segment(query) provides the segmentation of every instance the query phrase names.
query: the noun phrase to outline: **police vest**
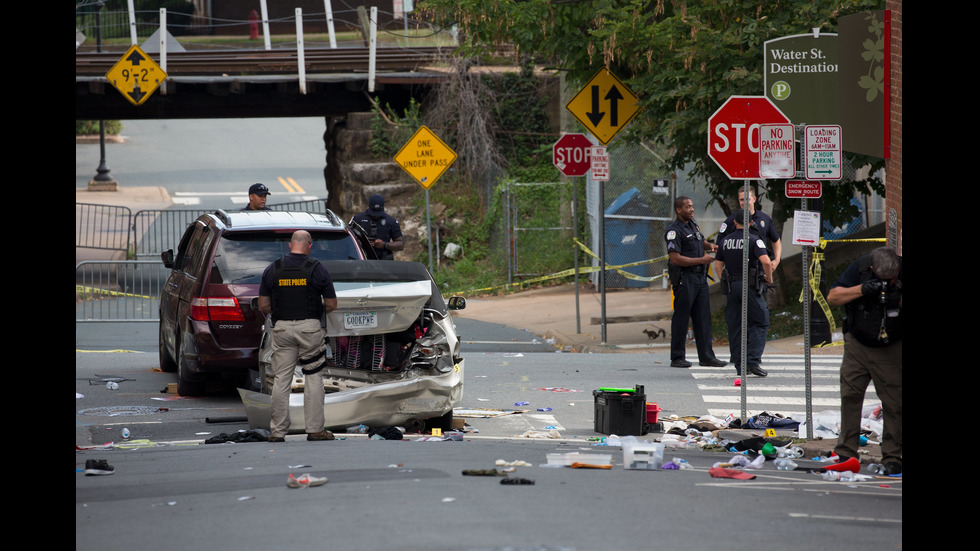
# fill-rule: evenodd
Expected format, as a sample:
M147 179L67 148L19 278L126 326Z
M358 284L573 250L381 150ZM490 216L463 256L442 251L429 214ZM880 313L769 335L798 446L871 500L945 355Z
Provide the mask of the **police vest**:
M273 270L274 286L271 294L271 298L274 321L279 319L288 320L319 319L321 315L323 302L319 292L312 287L312 275L319 261L308 257L302 264L290 267L285 266L282 259L277 259Z
M884 346L902 340L902 310L900 306L901 290L870 296L863 296L847 304L845 308L844 332L849 333L864 345L874 347ZM871 268L870 254L858 260L861 285L876 278ZM901 282L901 271L898 281Z

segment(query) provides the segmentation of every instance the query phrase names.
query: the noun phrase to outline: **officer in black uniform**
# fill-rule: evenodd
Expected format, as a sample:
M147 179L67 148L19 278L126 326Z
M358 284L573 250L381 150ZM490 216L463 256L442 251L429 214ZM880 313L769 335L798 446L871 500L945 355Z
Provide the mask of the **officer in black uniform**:
M747 328L746 332L748 373L763 377L768 373L760 366L770 320L765 295L766 286L772 283L772 264L761 235L750 224L749 241L749 292L745 298L747 306ZM715 272L721 274L723 289L727 296L725 315L727 325L731 360L736 366L736 372L741 374L741 315L743 296L742 266L743 262L743 231L744 211L740 209L733 213L735 231L729 232L723 240L719 242L715 262Z
M762 237L766 245L766 249L775 270L781 260L782 242L771 217L765 213L755 208L756 198L755 191L750 188L748 206L744 203L744 188L739 190L739 203L741 209L749 208L750 220L755 229ZM720 226L716 241L720 245L724 237L735 230L734 221L736 217L733 212ZM743 220L739 216L738 220Z
M288 405L292 379L297 362L305 376L304 397L304 416L308 441L334 440L333 433L324 429L324 387L321 372L326 362L327 351L325 330L321 322L322 315L337 308L336 293L330 276L325 267L316 259L308 256L313 243L308 231L299 230L293 233L289 245L290 253L269 265L263 273L259 291L259 310L273 317L272 342L273 347L272 366L274 377L271 399L270 442L283 442L290 426Z
M881 247L855 261L848 267L828 292L827 301L832 305L845 306L844 337L844 354L840 370L841 422L839 437L835 452L844 460L858 457L859 438L861 433L861 417L865 394L870 381L874 382L876 394L882 402L883 432L881 443L882 461L886 474L898 474L902 471L902 260L893 248Z
M674 206L678 218L667 227L665 237L669 259L668 268L674 297L671 327L671 367L687 368L693 364L685 359L686 337L689 319L692 323L700 366L720 367L728 364L715 357L711 343L710 311L707 278L708 267L714 259L705 252L706 248L712 252L718 249L715 245L706 241L703 234L694 219L694 209L692 199L682 196L675 199Z
M247 205L240 210L245 211L266 211L273 210L266 206L267 197L270 193L267 187L261 183L256 183L249 187L249 201Z
M397 220L384 212L384 199L381 195L375 194L370 197L368 210L355 216L351 219L361 226L370 240L378 259L387 260L394 260L393 251L400 251L404 249L403 235Z

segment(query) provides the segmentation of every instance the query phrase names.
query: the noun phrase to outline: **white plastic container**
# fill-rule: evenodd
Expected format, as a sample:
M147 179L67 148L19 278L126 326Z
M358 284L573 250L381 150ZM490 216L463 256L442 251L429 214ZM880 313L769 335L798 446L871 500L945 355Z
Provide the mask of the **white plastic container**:
M663 463L664 447L664 443L644 442L639 442L633 443L623 442L623 456L624 468L630 470L660 470Z

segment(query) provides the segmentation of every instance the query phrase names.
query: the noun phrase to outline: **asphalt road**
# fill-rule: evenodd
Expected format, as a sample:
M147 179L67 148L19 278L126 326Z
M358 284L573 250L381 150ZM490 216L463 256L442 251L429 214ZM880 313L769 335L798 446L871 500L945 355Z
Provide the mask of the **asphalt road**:
M467 419L472 429L461 442L420 441L417 434L400 441L372 441L361 435L342 435L334 442L307 442L299 434L282 443L202 444L205 438L246 428L240 399L229 389L215 387L207 398L181 399L164 391L176 375L157 372L154 324L81 324L76 331L76 445L76 499L76 549L254 549L272 547L295 549L510 550L701 549L722 546L727 549L752 549L790 546L801 549L897 549L902 547L902 479L875 480L861 483L828 482L807 471L777 471L769 460L751 481L712 477L708 471L714 463L728 461L733 454L688 449L666 451L665 459L684 458L694 469L673 471L625 470L621 448L595 445L593 388L598 384L616 386L646 385L648 396L670 407L663 414L698 414L705 406L690 373L657 365L657 354L578 354L521 351L521 340L491 351L464 348L466 382L464 406L501 411L497 417ZM610 453L614 467L608 470L547 467L549 453ZM503 477L462 475L464 470L496 469L496 460L525 462L506 478L534 481L533 485L502 485ZM306 472L330 479L323 487L296 489L286 487L287 475ZM88 459L105 459L116 469L112 476L85 476L79 471ZM547 432L554 426L561 439L527 438L528 431ZM502 328L499 341L524 332ZM818 467L818 462L799 461L802 467ZM130 439L121 438L122 428L130 429Z

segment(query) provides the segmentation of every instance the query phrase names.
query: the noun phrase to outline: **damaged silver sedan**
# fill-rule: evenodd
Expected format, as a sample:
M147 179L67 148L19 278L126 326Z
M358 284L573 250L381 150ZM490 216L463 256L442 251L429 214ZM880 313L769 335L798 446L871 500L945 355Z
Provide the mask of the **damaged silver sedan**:
M459 404L462 398L464 362L460 354L460 343L449 311L465 308L465 299L455 296L445 302L425 265L413 262L347 260L322 262L331 275L338 298L338 308L324 317L331 358L322 372L325 386L324 412L327 428L333 430L361 424L371 427L403 426L409 429L420 429L424 425L446 429L451 428L453 407ZM260 391L239 389L251 428L269 428L272 379L271 370L271 319L267 317L259 352ZM294 375L289 403L290 431L304 431L303 394L304 377L298 367Z

